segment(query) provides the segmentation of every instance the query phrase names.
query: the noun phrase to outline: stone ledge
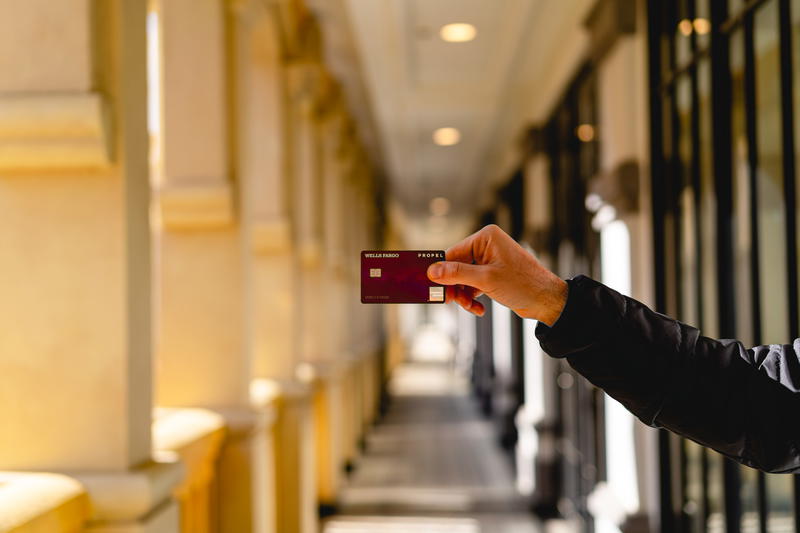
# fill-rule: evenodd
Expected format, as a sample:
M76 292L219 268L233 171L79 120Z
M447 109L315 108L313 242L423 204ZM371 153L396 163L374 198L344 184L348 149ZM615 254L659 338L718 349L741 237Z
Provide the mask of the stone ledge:
M185 475L183 465L177 460L155 460L127 472L91 473L84 472L68 474L82 483L90 496L93 509L91 520L98 522L103 521L136 521L145 517L156 509L170 502L174 488L179 485Z
M154 413L153 434L153 446L155 450L166 450L180 452L208 440L208 447L218 446L224 437L225 427L225 421L222 416L209 410L192 408L156 408Z
M154 455L162 457L166 454L179 457L186 471L185 479L174 489L174 496L180 506L183 524L210 524L213 514L213 485L217 478L217 468L221 451L227 432L225 420L220 414L205 409L191 408L155 408L154 412L153 435Z
M251 402L255 405L269 405L272 409L279 408L282 404L291 403L295 403L310 402L313 394L313 379L310 383L293 380L279 380L258 378L251 381L250 392Z
M44 473L0 472L0 531L19 533L46 531L81 531L88 519L90 511L88 495L79 482L64 475Z
M211 229L228 227L234 220L233 192L230 183L214 184L179 185L163 187L158 192L159 209L163 226L168 229Z
M25 170L91 168L104 167L111 163L109 119L102 96L98 93L70 93L16 94L0 96L0 169Z

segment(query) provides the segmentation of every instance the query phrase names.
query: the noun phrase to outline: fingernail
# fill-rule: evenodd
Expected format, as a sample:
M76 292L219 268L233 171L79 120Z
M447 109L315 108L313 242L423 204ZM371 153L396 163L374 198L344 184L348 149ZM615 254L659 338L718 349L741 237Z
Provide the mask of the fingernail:
M443 266L439 263L435 263L429 267L428 272L429 277L434 278L440 278L443 272Z

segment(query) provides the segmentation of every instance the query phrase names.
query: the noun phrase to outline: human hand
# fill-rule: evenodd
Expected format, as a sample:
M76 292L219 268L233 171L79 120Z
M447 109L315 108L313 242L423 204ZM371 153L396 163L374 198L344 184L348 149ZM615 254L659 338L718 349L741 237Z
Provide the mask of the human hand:
M455 301L465 309L481 317L485 311L483 304L475 299L484 294L510 308L521 317L536 319L550 326L558 319L566 302L567 292L567 283L548 270L533 256L496 225L488 225L446 251L446 260L432 264L428 269L428 277L433 281L448 286L446 290L446 301Z

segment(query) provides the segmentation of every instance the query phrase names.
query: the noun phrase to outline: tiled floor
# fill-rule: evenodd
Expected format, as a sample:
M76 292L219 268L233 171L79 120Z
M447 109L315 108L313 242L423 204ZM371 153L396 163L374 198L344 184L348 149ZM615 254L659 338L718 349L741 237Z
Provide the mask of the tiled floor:
M330 533L539 533L539 528L514 489L511 462L498 448L491 425L480 416L468 395L466 384L443 365L417 364L404 366L396 372L392 385L392 403L386 418L368 435L367 448L341 497L341 513L327 521L324 531Z

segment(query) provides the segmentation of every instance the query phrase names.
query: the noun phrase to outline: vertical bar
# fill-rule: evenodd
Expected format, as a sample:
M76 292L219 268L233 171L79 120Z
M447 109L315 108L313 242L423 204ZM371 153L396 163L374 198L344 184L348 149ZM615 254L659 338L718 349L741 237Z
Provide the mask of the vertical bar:
M691 97L692 101L691 124L692 153L691 170L691 186L693 190L694 216L694 252L695 256L694 275L697 282L696 298L694 303L698 329L703 330L705 325L703 318L703 291L699 288L702 286L703 262L702 250L703 246L701 225L702 217L701 209L700 156L700 130L699 95L699 85L698 78L699 62L696 59L690 72ZM689 0L690 19L695 20L695 0ZM696 35L694 31L691 35L692 48L695 59L697 56ZM708 488L704 484L703 493Z
M653 264L655 285L654 290L655 308L663 313L666 309L665 272L664 201L664 178L662 106L661 93L661 48L662 30L661 26L663 5L660 0L650 0L647 5L649 80L649 115L651 128L650 143L651 177L651 200L653 235ZM664 532L675 531L671 497L671 461L669 451L669 434L661 428L658 435L659 459L659 470L660 530Z
M688 441L682 438L677 441L679 448L679 473L680 499L681 503L680 512L680 525L679 530L682 532L691 532L691 516L686 512L688 499L687 481L689 477L687 471L688 460L686 448Z
M734 265L732 177L731 116L731 90L729 36L720 31L720 27L728 18L727 2L712 1L710 5L712 29L711 38L711 77L712 93L715 97L712 101L712 121L713 163L717 204L716 224L717 228L717 265L719 333L722 338L735 338L736 317L734 272L730 265ZM727 533L741 533L741 510L739 465L726 458L723 465L725 520Z
M725 489L724 499L725 503L726 529L727 533L741 533L741 527L742 504L739 492L741 483L740 465L732 460L726 458L723 465L723 469Z
M761 296L760 277L760 265L758 259L758 252L760 248L758 208L758 190L757 181L758 157L756 99L754 24L754 11L750 11L745 14L744 22L745 54L745 103L746 129L748 141L748 153L751 230L750 240L751 286L753 298L753 338L755 344L760 344L762 340L762 321L760 309ZM767 500L766 483L763 471L759 472L757 479L757 492L759 527L760 533L767 533Z
M702 494L701 508L703 528L706 529L708 526L708 522L710 515L709 481L709 458L710 450L704 447L701 451L701 467L702 485L703 489Z
M750 242L751 282L754 309L753 316L753 337L755 345L761 343L762 331L761 316L759 303L761 299L760 281L760 266L758 260L759 241L758 198L757 176L758 162L756 115L755 49L754 44L754 12L747 12L744 19L745 59L745 65L744 72L746 130L748 145L749 189L751 228Z
M664 232L663 220L665 211L664 202L664 177L662 104L660 88L661 82L661 55L660 50L661 32L660 25L661 19L659 11L662 3L658 0L651 0L648 5L648 20L649 92L651 133L650 141L651 177L652 186L651 191L653 238L653 243L655 291L655 306L658 311L664 312L666 307L665 281Z
M791 339L800 337L800 313L798 301L798 267L796 197L796 172L794 126L795 116L793 94L793 63L791 13L790 0L779 0L780 60L781 85L782 125L783 157L784 196L786 219L786 234L787 286L789 333ZM800 475L794 475L794 512L795 530L800 532Z

